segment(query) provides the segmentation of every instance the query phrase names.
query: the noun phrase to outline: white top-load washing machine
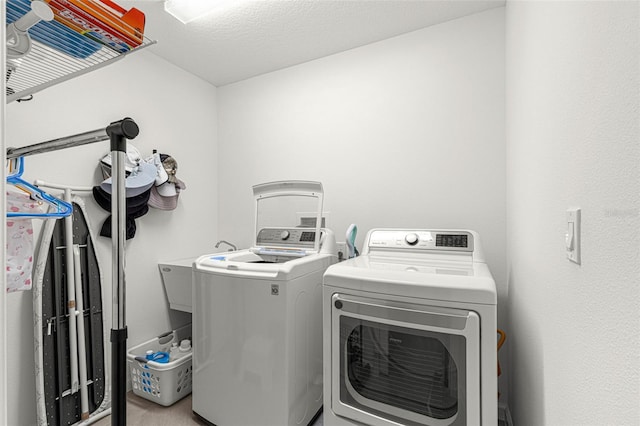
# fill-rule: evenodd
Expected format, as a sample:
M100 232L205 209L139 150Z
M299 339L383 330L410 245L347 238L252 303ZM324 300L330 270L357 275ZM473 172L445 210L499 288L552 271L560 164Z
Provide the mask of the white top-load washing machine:
M198 416L217 426L279 426L308 425L322 407L322 277L326 269L337 260L335 237L330 230L321 228L323 191L320 182L286 181L258 185L253 188L256 204L256 237L254 246L248 249L202 256L194 262L193 287L193 340L194 344L192 409Z
M324 324L324 422L325 426L346 425L364 425L497 426L497 348L496 289L494 280L485 262L477 232L461 230L373 229L367 233L363 254L359 257L331 266L324 275L323 302Z

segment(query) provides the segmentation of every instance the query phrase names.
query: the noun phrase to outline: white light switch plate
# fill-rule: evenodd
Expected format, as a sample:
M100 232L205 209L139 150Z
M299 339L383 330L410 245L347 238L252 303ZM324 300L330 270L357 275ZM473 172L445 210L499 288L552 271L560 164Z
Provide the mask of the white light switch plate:
M581 261L580 253L581 243L581 225L580 221L581 217L581 209L577 208L569 208L566 214L567 225L565 237L567 259L580 265Z

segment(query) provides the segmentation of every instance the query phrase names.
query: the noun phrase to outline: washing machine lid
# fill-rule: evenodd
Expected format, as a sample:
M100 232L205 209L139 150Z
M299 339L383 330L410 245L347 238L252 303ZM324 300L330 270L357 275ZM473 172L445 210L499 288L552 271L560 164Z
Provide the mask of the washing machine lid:
M446 260L423 260L412 258L392 258L371 254L358 257L330 266L325 273L323 281L324 285L344 289L350 289L374 293L406 296L433 300L494 305L497 301L495 282L486 264L470 261L466 262Z
M216 275L233 276L242 278L261 279L276 281L288 281L320 270L324 270L335 262L336 256L329 253L319 253L302 257L296 256L288 256L281 254L258 254L252 248L230 252L224 252L206 255L199 257L194 264L195 271L203 272Z
M301 257L319 252L322 222L323 188L321 182L292 180L294 181L280 181L265 183L253 186L253 191L255 202L255 238L252 250L258 254L266 252L270 254L279 254Z

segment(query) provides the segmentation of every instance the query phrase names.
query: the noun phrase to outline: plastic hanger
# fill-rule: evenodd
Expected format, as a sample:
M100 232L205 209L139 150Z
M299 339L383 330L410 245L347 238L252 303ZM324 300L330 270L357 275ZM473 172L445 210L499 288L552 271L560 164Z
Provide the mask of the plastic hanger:
M35 201L43 202L51 206L55 209L46 213L20 212L7 212L6 217L21 217L44 218L60 218L68 216L72 214L73 208L71 204L52 196L41 189L23 180L21 177L24 171L24 157L20 157L10 162L10 169L18 170L7 176L6 181L9 184L29 194Z

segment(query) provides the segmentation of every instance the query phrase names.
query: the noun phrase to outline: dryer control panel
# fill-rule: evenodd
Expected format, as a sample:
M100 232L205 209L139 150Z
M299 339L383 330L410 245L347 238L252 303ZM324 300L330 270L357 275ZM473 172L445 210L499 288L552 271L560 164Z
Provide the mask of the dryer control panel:
M474 236L471 232L462 230L402 230L380 229L370 231L368 243L368 248L413 250L420 251L425 251L429 250L438 251L474 252Z

